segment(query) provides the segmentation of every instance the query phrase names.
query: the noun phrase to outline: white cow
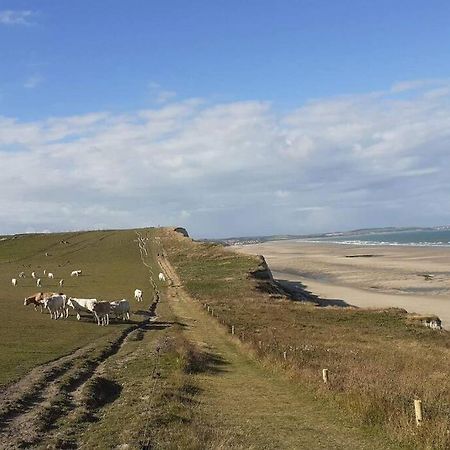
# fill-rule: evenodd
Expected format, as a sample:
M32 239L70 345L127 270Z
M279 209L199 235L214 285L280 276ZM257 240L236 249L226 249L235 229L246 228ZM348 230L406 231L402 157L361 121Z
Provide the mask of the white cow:
M19 273L19 278L25 278L25 271L24 273L23 271Z
M17 286L17 279L16 278L12 278L11 282L13 286Z
M35 272L32 272L31 275L34 280L36 277L36 276Z
M36 281L36 283L37 287L41 287L41 280L39 277Z
M82 274L82 270L75 270L71 272L71 276L74 277L72 276L77 276L77 277L81 275Z
M94 314L98 325L107 326L109 323L109 315L111 312L111 305L109 302L105 301L101 301L94 304Z
M139 302L143 301L143 294L142 290L138 289L135 289L134 295L135 299Z
M59 282L59 286L62 287L63 287L64 281L64 279L61 279Z
M48 309L50 314L51 318L56 320L60 318L68 317L67 298L65 295L54 295L44 300L44 308Z
M43 272L44 275L46 275L46 269L44 269Z
M166 280L164 273L160 272L159 275L159 281L161 281L165 282Z
M80 320L81 317L80 314L82 312L94 313L94 306L97 302L97 299L88 299L74 298L70 297L67 302L67 305L75 310L77 315L77 320Z
M129 311L130 313L130 305L127 299L121 299L123 300L110 302L111 306L111 312L114 313L116 318L120 317L121 315L123 320L129 320L130 316Z
M50 272L48 274L48 278L50 279L54 279L54 274Z

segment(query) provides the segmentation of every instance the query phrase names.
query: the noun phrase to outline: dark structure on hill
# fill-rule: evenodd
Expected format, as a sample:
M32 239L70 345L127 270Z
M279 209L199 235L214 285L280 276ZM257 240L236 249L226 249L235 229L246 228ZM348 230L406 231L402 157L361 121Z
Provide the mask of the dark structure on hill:
M185 237L189 237L189 235L186 229L182 227L178 227L174 228L174 231L179 233L183 235Z

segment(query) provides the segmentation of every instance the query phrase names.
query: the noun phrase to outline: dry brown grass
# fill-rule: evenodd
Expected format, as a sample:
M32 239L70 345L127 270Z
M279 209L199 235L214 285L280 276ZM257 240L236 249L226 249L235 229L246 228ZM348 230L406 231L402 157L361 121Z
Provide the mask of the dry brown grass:
M236 335L251 346L261 359L282 366L295 378L310 386L320 397L338 403L354 422L370 429L383 429L400 444L408 447L442 449L450 447L450 343L449 333L430 330L409 320L405 312L398 310L373 311L332 307L320 308L286 299L270 293L266 282L256 280L248 275L259 263L257 258L235 254L217 245L195 243L165 231L162 235L165 249L189 294L200 302L210 304L219 319L227 327L235 326ZM414 424L413 398L422 398L424 407L425 424L418 430ZM321 372L324 367L330 370L330 384L325 387L321 380ZM282 356L287 351L287 361Z

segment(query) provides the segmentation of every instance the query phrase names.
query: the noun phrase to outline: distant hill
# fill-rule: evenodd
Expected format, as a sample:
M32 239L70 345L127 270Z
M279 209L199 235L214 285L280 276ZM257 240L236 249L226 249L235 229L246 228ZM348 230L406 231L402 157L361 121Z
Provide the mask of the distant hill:
M401 232L428 231L435 231L450 230L450 226L446 225L445 226L427 227L389 227L367 228L357 229L346 231L338 231L323 233L290 235L292 234L282 235L252 236L236 237L232 237L220 239L207 239L201 240L207 242L217 242L226 245L240 245L261 243L271 241L302 239L306 239L323 238L337 236L343 237L348 236L353 236L371 234Z

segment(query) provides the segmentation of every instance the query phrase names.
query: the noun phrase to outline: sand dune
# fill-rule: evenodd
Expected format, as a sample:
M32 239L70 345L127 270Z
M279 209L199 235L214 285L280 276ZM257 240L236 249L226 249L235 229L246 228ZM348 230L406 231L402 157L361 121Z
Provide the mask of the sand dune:
M450 329L450 248L372 246L368 247L349 245L303 243L295 241L275 241L268 243L235 247L240 252L264 255L273 273L275 278L293 281L300 281L313 293L327 299L339 299L358 307L400 307L412 312L423 314L435 314L440 317L445 328Z

